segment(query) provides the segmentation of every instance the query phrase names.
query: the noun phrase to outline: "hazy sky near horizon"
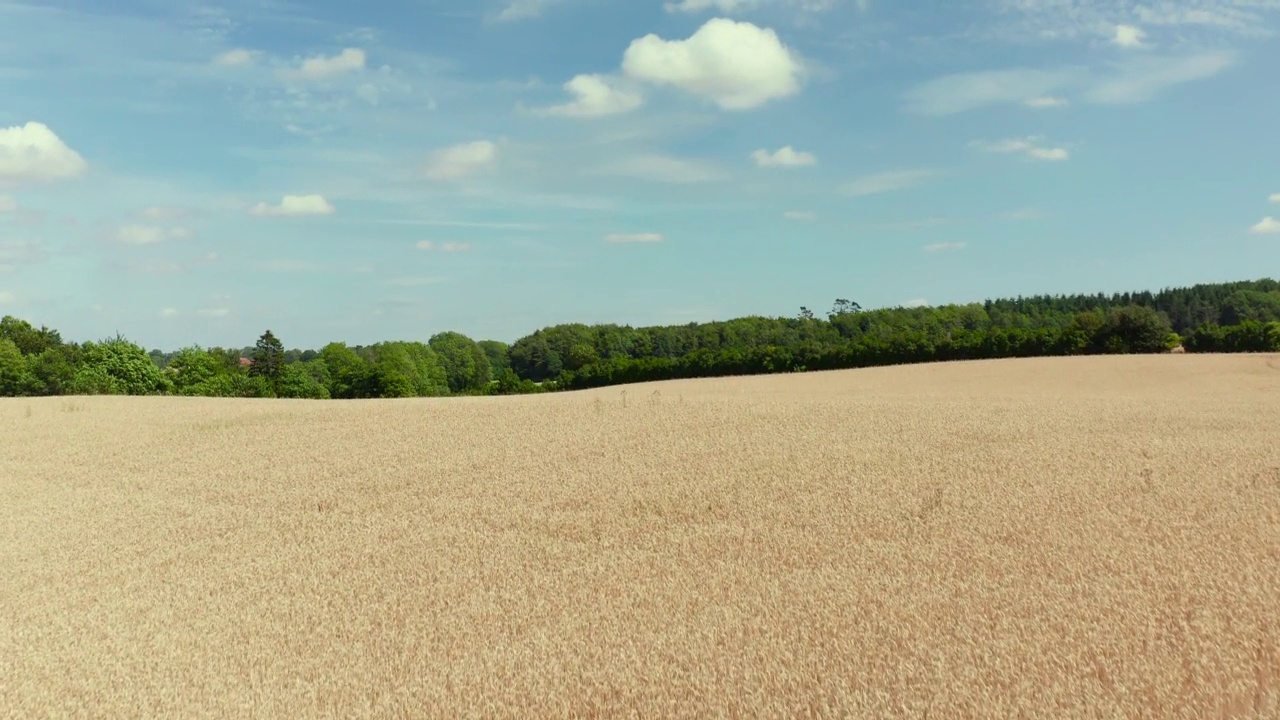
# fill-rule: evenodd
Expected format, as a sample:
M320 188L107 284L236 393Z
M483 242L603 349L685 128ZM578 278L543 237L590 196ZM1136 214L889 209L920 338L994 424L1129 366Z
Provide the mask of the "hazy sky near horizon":
M750 315L794 315L802 304L821 313L839 296L869 307L970 301L1021 294L1137 290L1275 275L1280 266L1280 0L676 0L524 0L335 2L146 0L0 0L0 311L54 327L72 340L124 335L147 347L250 344L268 327L290 347L427 338L443 329L508 341L555 322L673 324Z

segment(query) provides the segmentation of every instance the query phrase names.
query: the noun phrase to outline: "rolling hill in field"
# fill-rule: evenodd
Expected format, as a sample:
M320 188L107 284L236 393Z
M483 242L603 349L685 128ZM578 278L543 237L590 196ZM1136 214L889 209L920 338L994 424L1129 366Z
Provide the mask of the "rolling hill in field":
M649 384L537 396L329 402L132 397L0 399L0 707L11 716L579 717L1262 718L1280 709L1280 355L1158 355L1000 360Z

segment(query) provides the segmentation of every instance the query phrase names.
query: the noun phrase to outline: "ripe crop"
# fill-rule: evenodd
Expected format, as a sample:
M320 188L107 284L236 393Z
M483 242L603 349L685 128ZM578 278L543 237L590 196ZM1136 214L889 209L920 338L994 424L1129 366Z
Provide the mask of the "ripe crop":
M1280 363L1275 356L1165 355L985 361L776 376L687 381L538 396L344 402L93 397L85 398L0 401L0 711L13 717L562 717L1263 718L1280 714Z

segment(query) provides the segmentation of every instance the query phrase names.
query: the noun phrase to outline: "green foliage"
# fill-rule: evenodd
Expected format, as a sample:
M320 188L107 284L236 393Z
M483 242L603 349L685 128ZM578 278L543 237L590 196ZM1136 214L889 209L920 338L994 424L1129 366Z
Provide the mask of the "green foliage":
M0 395L11 396L24 396L38 394L40 384L30 367L27 358L23 356L17 344L8 337L0 337Z
M23 356L37 355L49 349L61 346L62 342L58 332L44 327L37 329L26 321L7 315L0 319L0 338L11 340Z
M41 395L54 396L67 394L79 367L81 359L81 350L77 345L66 344L48 348L36 355L28 357L28 364L38 383L38 390Z
M1252 319L1239 324L1225 327L1212 323L1199 327L1186 337L1184 345L1189 352L1229 352L1273 352L1280 351L1280 322L1261 323Z
M1003 327L988 319L983 325L984 309L972 306L961 308L921 308L839 314L831 321L779 318L771 330L756 320L756 334L739 334L739 344L713 345L703 337L704 346L679 357L616 357L562 373L557 383L561 388L574 389L665 379L790 372L950 360L1076 354L1088 352L1163 352L1170 333L1167 320L1158 312L1137 305L1077 313L1068 318L1053 316L1032 322L1006 314ZM841 331L797 327L795 323L843 325ZM789 338L790 344L748 344L754 340Z
M1157 353L1167 349L1167 341L1172 330L1170 323L1164 315L1152 308L1133 305L1109 309L1101 330L1095 336L1092 344L1096 347L1102 347L1106 353Z
M499 372L490 389L491 394L500 395L527 394L545 392L546 388L530 380L519 378L511 368L505 368Z
M477 343L487 358L490 368L490 377L496 380L502 371L511 367L508 345L500 341L490 340L482 340Z
M450 389L446 366L442 363L440 355L427 345L417 342L387 342L372 346L373 385L371 389L372 397L427 397L448 395Z
M111 374L105 366L96 364L88 364L79 368L67 387L67 394L74 395L127 395L125 383Z
M233 373L231 369L227 368L223 359L209 351L194 346L181 349L169 358L166 369L176 393L183 395L206 395L205 389L213 386L214 378Z
M105 394L150 395L168 392L172 389L172 384L153 363L143 348L118 336L113 339L86 343L82 350L82 365L70 384L76 394Z
M248 374L253 377L262 377L270 386L274 394L278 395L280 391L280 383L285 362L284 358L285 352L281 341L268 329L259 338L251 357L252 363L248 369Z
M280 388L279 397L290 397L302 400L329 400L329 389L320 378L328 374L328 370L316 372L322 368L308 368L308 365L324 365L324 360L312 360L311 363L294 363L284 366L284 371L280 375Z
M509 356L511 366L518 376L537 382L559 375L565 368L560 352L554 349L543 331L539 330L527 337L519 340L510 347Z
M62 342L57 332L8 316L0 320L0 394L150 394L167 392L227 397L356 398L429 396L463 393L513 394L673 378L802 371L949 360L1099 353L1164 352L1180 343L1189 352L1280 352L1280 283L1265 279L1136 293L1021 297L942 307L864 309L852 301L837 299L824 320L811 311L799 317L743 317L725 321L658 327L568 324L540 329L508 346L498 341L475 342L458 332L440 332L427 342L388 342L360 348L334 342L319 350L285 350L269 330L252 349L187 347L172 354L144 350L120 338L79 346ZM255 358L250 370L240 367L241 356Z
M428 342L430 349L434 351L443 367L448 388L453 393L481 392L488 386L492 373L489 357L480 345L470 338L457 332L442 332L431 337Z
M327 387L330 397L340 399L350 399L375 396L370 393L374 382L372 366L344 343L334 341L320 350L319 359L330 372Z
M276 396L268 380L262 376L251 376L246 372L224 372L215 375L188 390L185 394L207 397L242 398L270 398Z
M1258 322L1263 324L1280 320L1280 291L1265 292L1251 289L1241 289L1230 294L1223 302L1219 317L1219 323L1224 326L1237 325L1250 321Z

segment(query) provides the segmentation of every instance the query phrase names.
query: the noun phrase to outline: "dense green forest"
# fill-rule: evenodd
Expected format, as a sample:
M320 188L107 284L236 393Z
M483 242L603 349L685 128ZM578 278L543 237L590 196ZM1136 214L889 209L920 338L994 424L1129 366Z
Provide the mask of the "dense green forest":
M1157 353L1181 346L1187 352L1280 352L1280 282L1264 279L1135 293L1022 297L962 305L864 310L856 302L838 298L823 319L804 306L795 317L746 317L727 321L656 327L568 324L541 329L510 344L492 340L476 341L457 332L440 332L424 342L389 342L353 347L337 341L317 350L287 350L270 330L254 346L242 348L190 347L173 352L148 351L122 337L79 343L64 341L57 331L8 316L0 320L0 396L116 394L335 399L416 397L544 392L665 379L802 371L966 359L1112 353Z

